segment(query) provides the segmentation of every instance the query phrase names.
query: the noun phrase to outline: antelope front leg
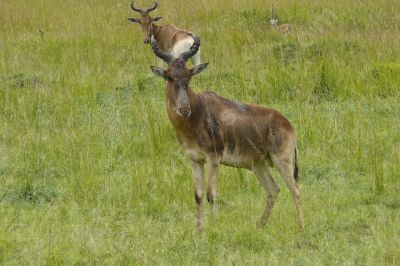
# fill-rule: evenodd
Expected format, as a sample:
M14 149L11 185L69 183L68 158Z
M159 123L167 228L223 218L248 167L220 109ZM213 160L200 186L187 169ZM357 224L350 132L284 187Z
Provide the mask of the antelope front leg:
M216 218L217 209L216 202L217 189L218 177L218 173L219 163L218 159L214 158L210 158L207 160L208 168L208 182L207 199L210 205L212 222L215 222Z
M197 219L197 229L198 231L202 231L204 226L204 215L203 194L203 186L204 168L204 164L202 163L198 163L194 161L193 160L191 164L194 183L195 191L195 198L197 205L197 212L198 210Z

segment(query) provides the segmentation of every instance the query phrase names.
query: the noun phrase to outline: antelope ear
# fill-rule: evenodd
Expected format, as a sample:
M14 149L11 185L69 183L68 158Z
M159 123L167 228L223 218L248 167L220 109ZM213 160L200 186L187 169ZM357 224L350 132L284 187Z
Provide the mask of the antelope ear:
M198 65L194 67L190 70L192 74L192 75L196 75L200 73L207 68L208 64L209 63L204 63L199 65Z
M150 66L151 69L154 74L161 77L166 78L165 72L162 68L154 66Z
M128 20L134 23L140 23L140 20L139 20L135 18L128 18Z
M156 22L162 19L164 17L156 17L152 19L152 22Z
M156 18L152 18L151 21L154 22L158 21L162 19L162 17L154 17Z

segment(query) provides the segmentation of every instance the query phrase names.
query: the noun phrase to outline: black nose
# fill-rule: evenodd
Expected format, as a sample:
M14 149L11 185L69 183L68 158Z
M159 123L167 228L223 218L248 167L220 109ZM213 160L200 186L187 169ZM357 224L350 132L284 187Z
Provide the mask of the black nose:
M189 107L183 107L185 108L180 108L179 111L182 116L186 118L188 118L191 114L191 108Z

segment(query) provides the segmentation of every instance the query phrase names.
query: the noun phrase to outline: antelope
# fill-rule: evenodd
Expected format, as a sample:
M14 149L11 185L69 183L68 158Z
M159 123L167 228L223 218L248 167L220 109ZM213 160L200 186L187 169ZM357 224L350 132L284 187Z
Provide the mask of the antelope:
M168 64L167 70L151 65L152 72L166 80L166 106L168 117L176 132L177 139L191 162L191 166L194 183L195 200L197 204L197 229L202 232L204 225L203 186L204 172L204 164L208 164L208 176L207 199L210 205L212 222L216 217L216 204L218 171L220 164L240 168L248 169L254 172L267 195L267 202L258 225L263 227L267 222L280 190L271 173L270 168L275 166L292 194L297 211L297 221L300 228L304 228L300 199L300 192L298 184L298 170L296 140L296 134L288 119L275 110L252 104L245 104L227 99L213 92L195 93L189 85L192 76L199 74L207 67L208 63L201 64L189 69L186 65L187 60L197 52L200 46L200 39L193 34L194 43L189 50L176 57L161 50L153 39L151 45L156 56L160 58Z
M158 26L153 23L162 19L162 17L151 17L150 12L158 8L158 4L155 0L154 6L145 10L134 7L134 2L131 3L131 8L136 12L140 13L140 18L128 18L131 22L136 23L140 23L143 35L143 42L148 45L153 37L156 41L159 48L160 47L162 51L171 54L175 57L177 57L184 52L189 50L192 45L194 41L191 36L190 32L177 28L173 25ZM193 65L200 65L200 49L192 58Z
M285 33L290 32L288 31L292 30L292 25L290 24L284 24L278 25L278 19L276 17L274 5L272 5L272 17L270 21L272 28L280 32Z

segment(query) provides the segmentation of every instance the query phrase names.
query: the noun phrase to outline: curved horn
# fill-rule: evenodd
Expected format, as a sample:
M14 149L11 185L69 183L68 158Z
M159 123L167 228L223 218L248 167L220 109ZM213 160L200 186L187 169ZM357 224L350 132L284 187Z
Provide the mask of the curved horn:
M150 8L149 8L145 11L148 12L148 13L156 9L157 9L158 5L158 2L156 1L154 1L154 6Z
M199 37L193 34L190 34L194 40L194 42L189 50L189 51L182 53L179 57L186 62L189 58L190 58L195 54L196 54L200 47L200 41Z
M174 57L173 56L162 51L161 50L158 46L154 37L152 37L151 40L151 46L153 50L153 51L156 55L156 56L160 58L164 61L169 65L174 59Z
M133 2L132 0L131 5L132 10L133 10L142 14L144 11L142 9L136 8L134 6L134 0Z

